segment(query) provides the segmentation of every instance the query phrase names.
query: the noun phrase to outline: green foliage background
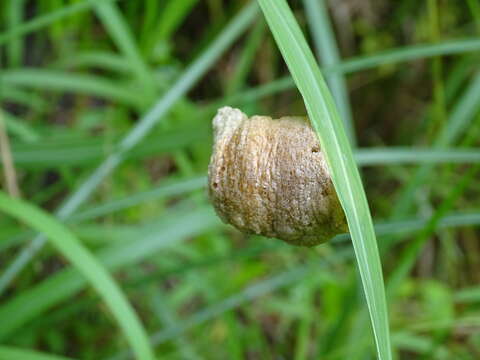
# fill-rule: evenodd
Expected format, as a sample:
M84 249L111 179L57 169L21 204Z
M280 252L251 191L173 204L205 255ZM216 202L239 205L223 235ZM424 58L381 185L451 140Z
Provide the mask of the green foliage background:
M206 170L211 150L211 119L220 105L238 106L248 114L302 115L307 112L261 13L254 2L209 0L127 1L7 0L0 3L0 115L10 142L17 183L25 208L15 216L17 202L1 195L0 252L0 359L57 359L61 357L84 359L118 359L130 357L132 340L148 336L158 359L374 359L375 353L351 242L345 234L313 249L291 247L276 240L245 236L220 222L209 204L204 187ZM479 0L325 1L288 1L317 58L351 136L375 224L387 286L393 352L396 359L478 359L480 355L480 172L480 111L480 4ZM135 311L144 329L128 331L128 322L137 327L135 316L118 316L107 297L114 298L113 278L129 301L129 311ZM66 245L36 234L46 227L72 240ZM97 265L111 273L99 283L87 273ZM4 177L13 171L3 164L1 181L5 192L10 191ZM149 351L140 345L136 356L147 358ZM127 322L127 331L116 323Z

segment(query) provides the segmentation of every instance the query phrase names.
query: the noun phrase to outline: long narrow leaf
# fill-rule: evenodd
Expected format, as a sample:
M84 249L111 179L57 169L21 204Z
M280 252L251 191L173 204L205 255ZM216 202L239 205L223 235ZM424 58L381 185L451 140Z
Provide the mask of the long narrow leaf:
M55 355L37 352L35 351L22 349L14 347L4 346L0 346L0 360L71 360L71 358L63 357Z
M6 12L6 19L10 30L18 26L22 22L23 12L24 12L25 0L19 0L17 1L12 1L5 4ZM22 56L23 48L23 42L19 39L12 39L9 43L7 47L8 65L11 67L16 67L20 66Z
M78 2L47 14L39 16L27 22L12 28L5 32L0 34L0 45L2 45L6 42L47 26L66 17L71 16L80 12L88 10L99 2L99 0L85 0L86 1ZM110 2L119 0L100 0Z
M0 191L0 210L15 217L19 220L26 223L38 231L46 235L52 243L82 274L98 292L107 304L121 327L134 351L140 359L154 359L153 351L150 346L146 333L133 309L120 289L111 276L95 258L77 239L68 229L51 216L26 202L11 198Z
M6 112L0 110L0 117L3 117L6 125L7 130L20 139L24 142L30 143L36 141L40 139L40 135L33 129L24 121L13 116Z
M81 52L70 58L64 58L55 63L56 66L67 68L77 67L84 68L99 68L105 70L124 74L128 74L132 72L132 68L127 59L120 55L110 52L92 51L94 52Z
M135 264L152 255L157 251L188 237L190 237L219 225L219 220L214 214L212 209L209 207L191 211L171 211L162 221L158 221L158 231L142 238L133 237L131 241L110 246L96 254L96 258L107 268L113 270L129 264ZM19 294L0 306L0 342L9 337L16 330L24 324L47 309L58 303L67 299L86 286L86 280L74 269L68 268L50 276L44 281Z
M476 163L480 162L480 150L472 148L448 148L442 149L413 147L409 148L399 147L376 147L370 148L356 149L355 154L356 161L359 166L370 166L406 164L428 164L453 163Z
M290 9L284 0L259 0L260 5L294 80L302 95L310 118L317 133L324 153L330 166L333 181L341 203L346 214L364 288L366 300L370 313L379 358L383 360L391 359L391 351L387 309L381 264L372 221L366 197L350 145L333 100L312 54Z
M152 98L155 92L155 88L151 71L143 59L136 44L132 33L130 29L115 3L103 1L97 4L94 9L118 47L120 48L131 65L140 83L141 83L144 94L142 94L148 98Z
M29 68L23 68L16 70L9 70L3 71L0 75L0 86L10 86L23 87L41 90L48 90L64 92L72 92L103 97L109 100L116 101L131 106L142 108L145 104L144 98L130 89L121 86L101 77L96 75L76 74L53 70Z
M480 40L476 38L451 41L447 41L443 43L433 44L419 44L392 50L386 50L378 54L369 56L364 56L350 59L339 64L328 68L328 71L347 73L351 73L381 65L393 63L443 55L449 55L461 53L478 51L480 48Z

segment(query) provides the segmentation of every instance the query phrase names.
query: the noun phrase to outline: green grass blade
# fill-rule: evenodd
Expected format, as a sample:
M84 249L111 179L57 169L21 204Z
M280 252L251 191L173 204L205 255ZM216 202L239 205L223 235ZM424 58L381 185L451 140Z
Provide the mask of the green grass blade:
M0 360L73 360L70 358L49 354L42 353L30 350L26 350L14 347L0 345Z
M476 178L480 168L480 164L477 164L469 168L465 175L461 177L450 192L448 196L438 207L433 214L431 218L422 231L414 240L410 242L399 256L399 260L395 269L388 278L387 287L387 291L389 298L394 296L395 292L399 287L412 269L425 243L435 231L441 218L450 210L454 203L463 192L466 186Z
M132 68L129 64L127 60L120 55L110 52L94 51L96 52L81 52L70 58L62 59L55 63L56 66L67 68L98 68L116 73L124 74L128 74L132 72Z
M18 143L16 140L12 145L13 157L17 167L22 168L43 168L63 165L71 167L82 165L84 166L101 161L107 155L105 149L106 136L76 137L72 137L65 139L53 136L44 136L44 142L28 143ZM184 148L199 141L208 139L207 127L199 128L191 126L187 129L180 129L176 131L166 131L154 137L146 139L124 156L124 159L129 160L141 159L151 155L165 153ZM121 139L115 136L115 139Z
M140 237L132 237L131 241L112 245L101 251L96 256L101 263L108 269L113 270L129 265L133 265L154 254L158 251L174 244L185 238L191 237L208 230L219 226L220 221L209 205L200 209L185 211L169 211L168 215L157 221L157 228L148 236ZM4 341L23 325L56 304L69 298L82 289L87 285L85 279L74 269L68 268L51 275L42 282L17 295L0 306L0 342Z
M333 181L341 203L346 214L369 310L379 358L385 360L392 358L391 351L387 309L381 264L372 221L366 197L349 142L331 96L313 56L290 9L284 0L259 0L260 5L294 80L302 95L310 118L316 131L319 136L323 151L330 166Z
M117 146L117 150L108 157L57 211L57 216L64 219L73 213L91 194L108 174L112 172L122 161L125 155L144 138L171 108L198 80L216 61L220 56L247 28L257 15L258 9L256 3L251 3L242 10L221 33L198 59L186 69L183 74L164 96L157 101L150 110L146 113ZM17 257L0 277L0 293L5 289L36 253L45 244L45 239L40 236L34 239Z
M89 10L93 6L97 5L99 1L119 1L117 0L84 0L86 1L78 2L47 14L40 16L6 31L6 32L0 34L0 45L17 38L40 29L69 16L72 16L80 12Z
M245 42L241 53L238 57L233 74L229 79L225 87L225 94L229 95L234 94L243 87L254 63L255 57L264 37L266 25L264 21L259 21L254 26Z
M369 56L363 56L345 61L340 64L327 68L326 71L339 72L346 74L368 69L382 65L415 60L418 59L443 55L450 55L467 52L474 52L480 50L480 41L476 37L471 39L464 39L435 44L422 44L391 50L387 50L378 54Z
M154 310L154 312L159 321L167 326L175 326L179 321L177 317L171 309L171 305L168 303L168 299L162 295L163 289L156 289L152 295L151 306ZM184 337L180 335L174 341L179 353L180 353L182 359L189 360L199 360L203 358L198 355L196 349L192 345L189 340Z
M370 166L406 164L428 164L451 163L476 163L480 162L480 150L476 149L451 148L445 149L425 148L381 147L356 149L355 154L356 161L359 166Z
M480 3L477 1L479 0L467 0L466 3L467 3L473 18L475 22L477 27L477 31L480 31Z
M149 343L146 333L133 309L120 289L108 272L68 229L51 216L37 208L20 200L11 198L0 191L0 209L4 212L27 224L45 235L52 243L82 274L98 292L102 297L112 312L123 331L133 350L140 359L154 359L154 355Z
M445 147L453 144L457 140L464 130L466 130L471 121L475 119L475 116L478 112L480 108L480 72L478 72L465 92L462 98L457 104L452 112L451 116L448 123L433 144L438 147Z
M13 103L20 104L33 110L39 112L43 111L47 108L45 100L38 94L34 94L30 91L25 90L21 90L16 87L2 87L2 91L0 93L0 98L4 101L8 101Z
M304 0L305 11L310 28L313 36L317 57L323 67L334 66L341 62L340 56L331 22L330 23L327 7L324 0ZM356 145L355 129L350 105L346 80L341 73L325 74L325 77L345 125L346 131L352 145Z
M158 199L165 197L170 197L180 195L191 191L200 189L207 184L205 175L200 177L190 178L182 180L176 180L163 184L156 188L143 192L138 193L124 198L110 201L110 202L81 211L68 218L68 222L77 222L92 219L137 205L147 201L158 201Z
M0 110L0 116L4 119L7 130L12 134L16 136L24 142L29 143L35 142L40 139L40 135L36 131L23 121L13 116L6 112Z
M146 57L151 58L156 58L156 48L160 44L165 45L170 43L170 39L172 35L189 15L193 7L200 1L196 0L185 0L181 1L171 0L163 1L161 5L161 11L158 13L152 11L153 15L148 13L143 25L142 48ZM160 7L156 4L150 7Z
M99 17L117 46L121 49L125 56L129 61L139 81L142 85L143 95L149 99L153 98L155 91L155 87L151 73L152 73L143 59L136 44L132 33L116 4L111 2L101 2L94 6L95 11Z
M398 349L399 348L405 351L408 351L425 355L420 359L450 359L454 358L454 357L446 346L441 346L442 344L433 343L432 339L426 336L422 336L417 334L411 334L404 332L397 332L392 335L392 341Z
M428 218L419 218L414 218L398 221L383 221L375 224L375 229L378 236L387 236L395 234L410 234L422 230L428 223L432 219ZM480 224L480 213L477 209L477 211L458 213L451 213L441 218L438 223L438 228L447 228L467 226L476 226ZM340 235L333 241L344 241L350 238L348 235ZM394 243L396 243L406 240L405 238L400 238Z
M459 303L480 303L480 286L472 286L474 287L465 288L460 290L456 292L454 296L454 300Z
M177 28L185 16L187 16L192 7L194 7L198 2L198 0L182 0L184 1L169 0L166 4L162 12L161 17L158 21L158 25L154 33L159 40L164 40L170 37L171 35Z
M0 75L0 86L23 87L31 89L46 90L64 92L73 92L82 94L99 96L114 101L138 108L144 107L145 103L145 99L140 95L134 91L104 78L95 75L77 74L54 70L26 68L15 70L9 70L3 71Z
M433 144L435 148L444 148L452 145L458 138L461 134L474 119L480 108L480 72L473 79L470 85L457 103L450 116L446 125ZM425 164L416 171L399 195L392 212L392 217L397 219L406 215L413 205L414 193L429 177L433 168L433 164Z
M22 21L23 15L23 11L25 4L25 0L10 1L6 6L7 10L5 13L6 21L10 30L18 26ZM23 42L19 39L12 39L7 46L7 50L6 52L8 59L8 63L9 67L18 67L20 66L23 53Z

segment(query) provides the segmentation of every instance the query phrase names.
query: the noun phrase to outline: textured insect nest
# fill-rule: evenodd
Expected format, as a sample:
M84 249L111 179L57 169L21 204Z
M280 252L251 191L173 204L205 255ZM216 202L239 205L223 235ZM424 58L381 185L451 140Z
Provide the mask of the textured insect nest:
M278 238L295 245L313 246L326 241L335 235L347 231L344 214L332 183L328 167L317 137L306 118L298 117L283 117L277 120L264 116L254 116L249 118L240 110L228 107L220 108L213 121L214 137L214 146L209 169L209 194L217 213L224 222L231 224L243 232Z

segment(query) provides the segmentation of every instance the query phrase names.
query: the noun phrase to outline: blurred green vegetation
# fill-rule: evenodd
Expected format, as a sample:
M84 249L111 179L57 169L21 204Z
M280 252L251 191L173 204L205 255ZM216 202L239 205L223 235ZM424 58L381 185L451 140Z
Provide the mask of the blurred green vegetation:
M8 0L0 2L0 115L11 150L13 166L7 164L8 153L2 148L2 188L15 196L14 179L22 199L58 217L82 246L114 276L142 323L160 359L371 359L375 355L351 245L346 234L313 249L289 247L279 241L241 234L220 222L209 204L204 185L211 148L211 119L219 106L236 105L248 114L303 115L306 111L258 8L250 1L191 0L145 1L105 0ZM476 164L480 163L480 1L350 0L322 2L296 0L289 3L317 55L345 121L351 122L364 184L375 221L387 285L393 346L396 359L480 359L480 173ZM82 359L120 359L130 357L128 338L92 283L73 267L71 253L52 246L32 228L3 213L0 220L0 359L59 359L53 355Z

